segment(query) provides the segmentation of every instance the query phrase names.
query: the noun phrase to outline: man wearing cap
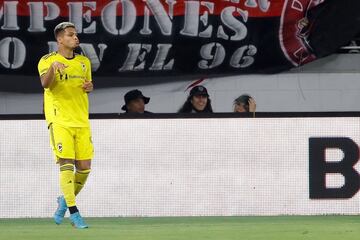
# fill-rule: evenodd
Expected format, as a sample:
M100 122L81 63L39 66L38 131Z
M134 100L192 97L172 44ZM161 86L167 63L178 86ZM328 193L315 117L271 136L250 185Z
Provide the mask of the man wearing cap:
M44 108L45 116L50 133L50 140L55 157L60 169L60 187L63 193L63 196L58 197L58 207L54 215L54 220L56 224L61 224L68 208L70 212L70 219L73 226L77 228L86 228L88 227L82 218L76 205L75 196L80 192L84 185L90 172L91 160L93 157L93 145L91 139L91 135L89 119L89 110L88 93L93 90L91 71L91 64L88 58L81 55L75 54L74 49L79 46L79 41L74 24L69 22L62 22L55 27L54 32L58 47L58 51L50 53L42 57L38 64L38 69L42 86L44 89Z
M124 99L125 103L122 107L121 109L125 111L125 113L139 113L141 114L146 113L150 113L152 112L145 111L145 105L149 103L150 99L149 97L145 97L140 90L136 89L135 89L128 92L124 95Z

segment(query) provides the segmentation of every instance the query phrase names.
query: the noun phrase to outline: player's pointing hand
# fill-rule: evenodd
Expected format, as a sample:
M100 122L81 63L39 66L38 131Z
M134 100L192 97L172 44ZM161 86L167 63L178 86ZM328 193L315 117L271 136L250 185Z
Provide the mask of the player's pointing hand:
M68 66L60 62L55 61L55 62L52 63L52 66L54 70L54 72L60 72L58 73L62 74L64 73L64 69L68 67Z

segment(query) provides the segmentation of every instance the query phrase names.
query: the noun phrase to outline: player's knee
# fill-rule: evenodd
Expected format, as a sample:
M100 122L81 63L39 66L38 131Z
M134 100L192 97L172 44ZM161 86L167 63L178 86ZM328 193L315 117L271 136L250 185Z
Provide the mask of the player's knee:
M90 170L91 168L91 161L89 160L85 160L87 161L76 161L75 164L77 170Z
M70 159L60 159L62 158L58 159L58 162L60 166L64 165L65 164L74 164L74 160Z

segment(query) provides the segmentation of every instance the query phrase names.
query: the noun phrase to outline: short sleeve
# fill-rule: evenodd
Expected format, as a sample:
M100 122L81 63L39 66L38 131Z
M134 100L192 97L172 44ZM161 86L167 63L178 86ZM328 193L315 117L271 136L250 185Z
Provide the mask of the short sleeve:
M49 64L47 60L43 58L41 58L38 64L38 68L39 76L43 76L46 72L47 74L48 69L49 69L51 64Z

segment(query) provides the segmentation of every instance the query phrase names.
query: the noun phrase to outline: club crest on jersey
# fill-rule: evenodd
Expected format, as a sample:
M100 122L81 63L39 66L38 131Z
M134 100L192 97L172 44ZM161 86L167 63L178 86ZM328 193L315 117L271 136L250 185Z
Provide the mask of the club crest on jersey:
M63 143L58 143L57 146L58 151L61 153L63 149L62 144Z
M86 65L82 62L80 62L83 72L86 72Z

